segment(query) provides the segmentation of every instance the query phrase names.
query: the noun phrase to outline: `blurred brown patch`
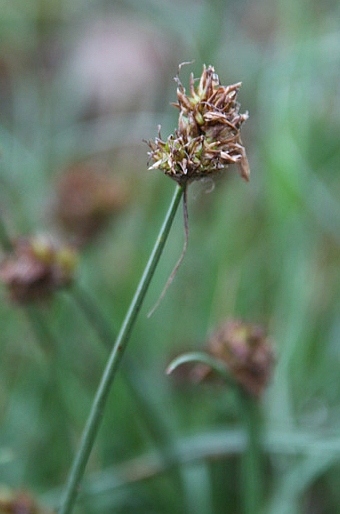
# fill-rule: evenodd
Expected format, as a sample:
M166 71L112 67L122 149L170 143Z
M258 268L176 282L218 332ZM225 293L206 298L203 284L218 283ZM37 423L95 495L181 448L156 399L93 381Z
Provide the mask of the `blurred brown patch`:
M55 215L58 223L70 238L73 244L80 246L92 239L102 230L113 215L121 210L127 200L127 192L121 181L115 178L110 171L101 165L91 164L76 164L67 169L59 178L56 188L56 196Z

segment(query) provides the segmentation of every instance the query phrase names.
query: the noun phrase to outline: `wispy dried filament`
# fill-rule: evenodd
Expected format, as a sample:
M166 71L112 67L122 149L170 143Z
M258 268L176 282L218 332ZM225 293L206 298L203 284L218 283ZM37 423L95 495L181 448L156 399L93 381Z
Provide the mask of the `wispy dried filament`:
M149 169L159 169L179 183L183 184L214 175L234 163L238 165L241 176L248 181L250 172L247 158L240 134L240 130L243 123L248 117L248 113L240 114L240 106L236 99L241 83L228 86L220 85L219 79L212 66L205 66L197 86L192 73L190 79L190 91L188 96L177 75L177 103L172 104L180 110L178 128L164 142L161 138L160 129L157 139L148 142L150 148L149 157L153 163Z

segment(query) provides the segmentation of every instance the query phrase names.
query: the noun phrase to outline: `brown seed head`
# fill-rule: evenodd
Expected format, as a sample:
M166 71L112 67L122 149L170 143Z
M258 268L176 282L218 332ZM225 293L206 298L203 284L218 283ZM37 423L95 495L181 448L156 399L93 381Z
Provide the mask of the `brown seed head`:
M147 142L151 150L148 154L150 159L153 163L149 169L159 169L179 183L186 183L214 175L224 169L228 164L237 163L242 177L248 181L250 172L246 153L241 140L240 131L243 122L248 118L248 114L239 114L240 105L237 101L237 96L241 83L228 86L220 85L219 79L212 66L204 67L197 87L192 73L190 79L190 91L188 96L177 75L176 80L177 86L177 103L172 104L180 110L179 116L178 129L164 141L161 139L160 132L156 140Z
M263 328L257 325L249 324L239 321L232 320L224 323L210 339L208 343L208 351L214 356L224 362L229 371L233 377L248 394L257 397L261 396L270 378L274 362L274 355L272 347L267 337Z
M13 248L13 252L4 259L0 265L0 280L7 286L11 299L18 303L27 303L31 301L44 299L52 295L55 290L69 285L72 281L77 260L77 255L75 251L72 247L58 244L50 238L45 236L36 236L29 238L21 238L14 242Z
M41 506L32 496L32 495L25 491L12 491L6 488L1 488L0 493L0 514L52 514L52 512Z
M127 196L122 184L118 182L106 168L93 164L79 164L70 167L62 174L57 184L56 197L56 216L57 220L62 227L77 245L81 245L93 238L100 232L112 215L121 209L126 202Z

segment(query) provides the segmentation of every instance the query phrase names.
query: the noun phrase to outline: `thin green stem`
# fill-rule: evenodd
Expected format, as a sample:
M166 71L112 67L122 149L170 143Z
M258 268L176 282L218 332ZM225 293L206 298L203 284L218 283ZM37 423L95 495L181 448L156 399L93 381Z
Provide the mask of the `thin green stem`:
M1 216L0 217L0 242L3 248L6 252L8 252L12 250L12 243L8 233L4 222Z
M34 333L36 339L39 344L44 351L47 357L54 358L57 347L58 349L58 344L54 336L42 314L40 310L39 306L31 305L28 304L23 307L24 312L29 322Z
M232 387L235 391L237 404L240 416L244 424L247 437L247 443L241 458L241 495L244 514L259 514L262 497L262 465L261 461L262 457L261 444L261 418L259 405L257 399L253 397L243 390L232 378L224 363L205 352L191 352L181 355L173 360L170 364L167 369L168 374L172 373L177 367L183 364L200 362L215 371L225 382L228 387Z
M111 350L116 338L115 331L112 326L107 320L98 306L87 290L75 283L70 291L70 293L73 299L77 304L79 309L83 312L83 314L89 323L92 326L101 342L106 349Z
M238 399L242 417L247 435L247 445L241 457L241 494L244 514L259 514L262 497L262 463L261 434L261 419L259 406L258 402L255 398L251 397L242 391L239 391Z
M70 471L65 491L64 499L60 510L60 514L70 514L72 511L77 498L80 486L91 451L95 441L104 412L108 396L130 336L150 283L165 245L172 224L179 204L183 194L185 186L177 185L174 195L148 262L144 271L124 320L122 326L110 355L99 385L84 429L79 448Z
M167 428L162 418L149 400L148 402L148 396L145 392L148 386L139 368L129 357L125 362L123 377L129 390L135 401L140 407L140 411L144 419L145 423L154 439L155 443L161 450L166 460L173 460L175 451L171 444L170 437L168 433ZM96 332L98 337L106 348L110 350L115 342L116 337L113 329L103 315L96 303L84 288L74 285L72 288L71 293L85 317ZM171 445L171 449L166 447Z
M205 352L191 352L181 355L173 360L170 364L167 369L168 374L172 373L177 367L183 364L200 362L215 371L225 382L228 387L232 387L235 391L238 410L245 427L245 432L247 435L247 443L241 458L241 495L244 514L259 514L262 497L262 476L261 426L261 418L260 407L257 400L242 389L233 379L230 374L224 363Z
M138 365L131 359L125 357L124 366L122 366L123 378L131 396L138 407L141 419L153 439L155 445L158 449L164 463L165 468L169 468L169 477L177 491L182 491L183 487L181 473L176 465L171 466L171 463L176 463L176 459L177 449L174 444L172 437L160 411L151 399L151 396L147 392L149 385L145 379ZM116 333L112 325L103 314L97 303L88 292L87 290L75 283L70 291L70 293L76 303L106 349L111 350L115 341ZM183 506L181 499L178 507Z

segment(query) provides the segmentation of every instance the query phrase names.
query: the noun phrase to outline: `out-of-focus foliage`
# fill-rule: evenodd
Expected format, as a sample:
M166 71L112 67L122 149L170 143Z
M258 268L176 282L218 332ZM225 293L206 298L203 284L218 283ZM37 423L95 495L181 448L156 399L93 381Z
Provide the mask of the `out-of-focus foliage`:
M0 0L0 212L3 225L12 237L44 233L68 239L56 217L58 185L69 168L83 166L109 170L124 190L124 200L95 238L83 244L77 280L81 292L64 291L42 306L14 307L1 289L0 432L0 481L14 489L32 489L50 506L56 506L107 356L77 297L90 294L114 332L123 318L172 195L174 184L158 170L147 170L147 145L141 140L154 138L159 123L165 138L177 124L177 111L168 104L176 100L175 76L180 62L195 60L181 71L181 82L187 86L190 70L199 77L203 63L214 66L223 84L243 81L238 100L250 115L242 135L251 168L250 184L241 181L232 166L214 183L195 183L189 190L190 241L186 257L171 287L151 319L145 316L158 297L180 253L183 242L183 220L179 214L133 335L89 465L80 512L155 513L238 513L241 492L237 480L238 457L246 442L232 395L216 386L194 386L163 374L168 362L181 351L201 349L209 334L228 317L264 324L275 342L276 366L273 379L262 401L265 428L266 474L264 481L266 514L335 513L339 506L340 408L340 175L340 58L339 3L310 1L134 0ZM176 469L166 471L169 457L180 464Z

